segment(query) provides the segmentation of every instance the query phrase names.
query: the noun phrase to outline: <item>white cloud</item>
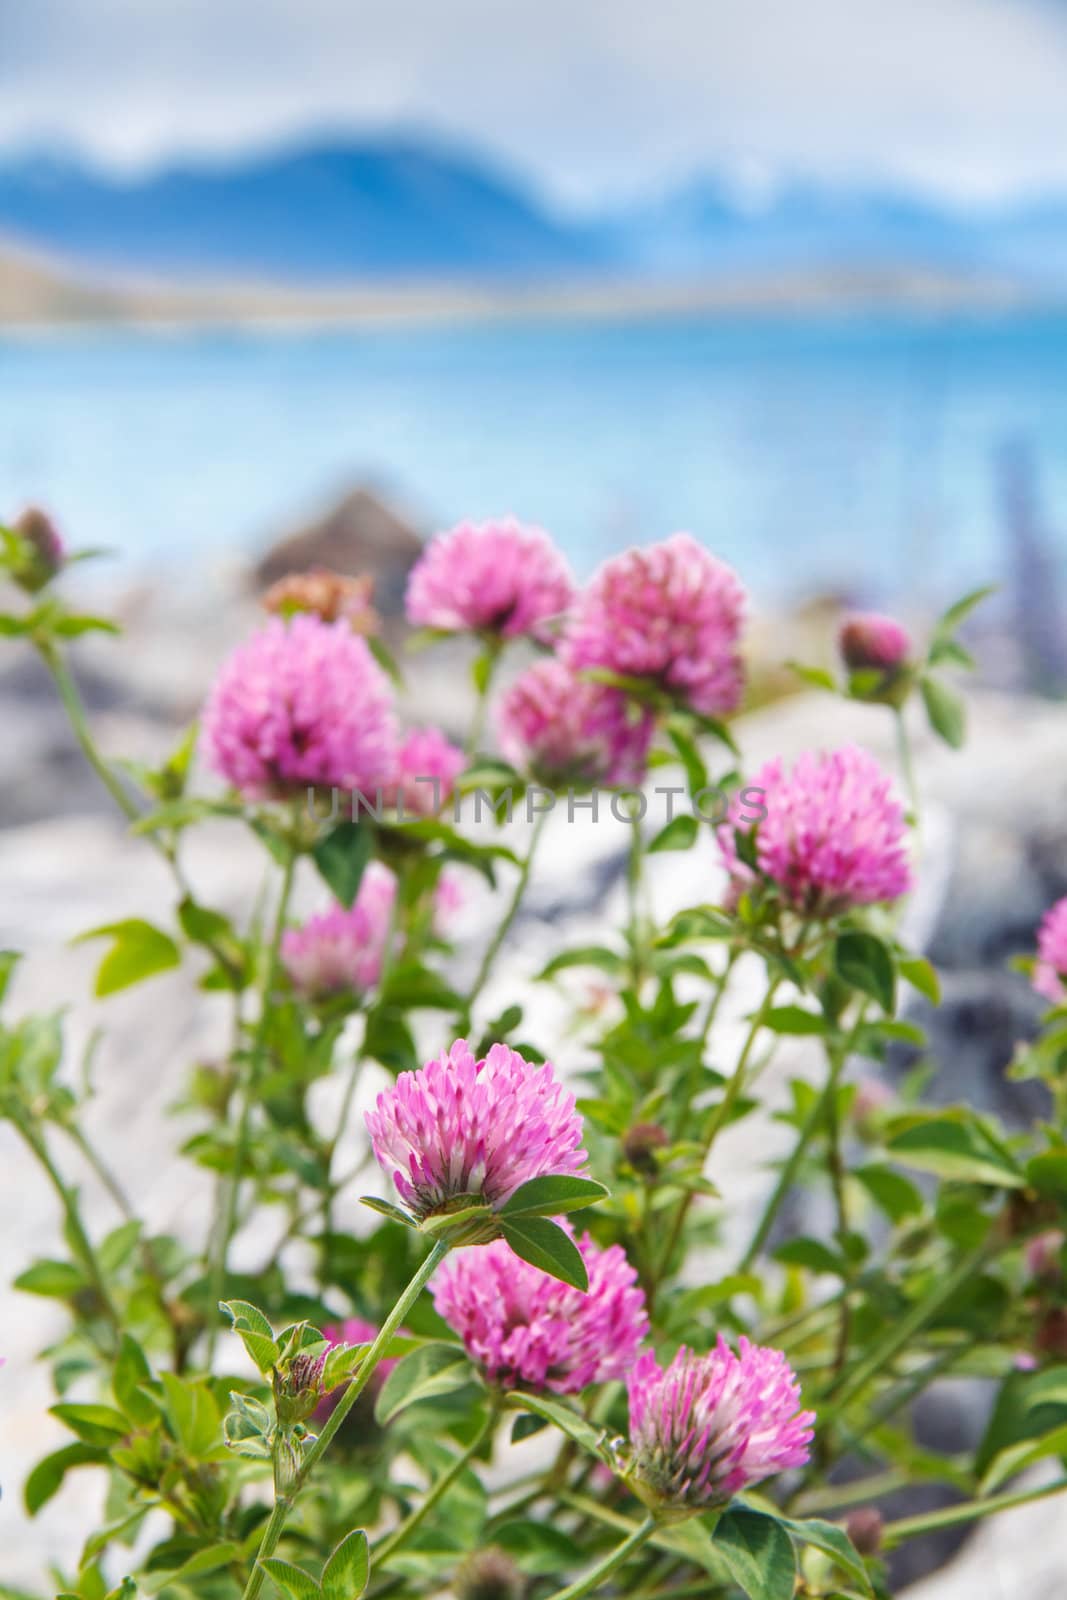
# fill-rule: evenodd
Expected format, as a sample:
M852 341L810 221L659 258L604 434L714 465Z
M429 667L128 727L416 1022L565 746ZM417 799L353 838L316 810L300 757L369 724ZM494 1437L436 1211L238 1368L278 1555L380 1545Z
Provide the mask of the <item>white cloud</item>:
M714 165L760 178L782 171L901 179L920 187L981 199L1067 181L1067 15L1053 6L1001 0L742 0L232 0L19 0L0 6L0 144L64 137L113 162L150 162L177 150L201 153L244 146L322 126L428 125L498 152L568 199L635 190L668 176Z

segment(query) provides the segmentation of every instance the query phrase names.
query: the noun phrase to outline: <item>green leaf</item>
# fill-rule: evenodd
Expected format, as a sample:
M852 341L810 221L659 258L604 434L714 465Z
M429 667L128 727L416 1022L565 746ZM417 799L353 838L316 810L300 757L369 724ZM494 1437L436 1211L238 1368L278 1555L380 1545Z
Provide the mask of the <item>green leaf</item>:
M671 820L652 840L648 846L648 854L666 851L681 851L690 849L698 838L699 826L697 819L689 813L682 813Z
M591 1206L609 1195L606 1186L589 1179L564 1175L549 1175L530 1180L519 1187L501 1209L500 1216L554 1216Z
M339 823L314 845L311 854L320 874L339 902L346 908L351 908L359 889L365 869L372 857L374 846L374 829L365 823L346 820Z
M830 1556L838 1567L858 1584L863 1594L870 1595L874 1593L864 1562L841 1527L819 1519L795 1520L778 1516L778 1523L799 1540L822 1551Z
M751 1600L792 1600L796 1583L796 1557L790 1536L776 1519L747 1509L735 1507L726 1511L719 1520L713 1535L714 1547L723 1557L735 1582Z
M767 1012L764 1021L765 1026L773 1032L785 1035L824 1035L830 1030L826 1020L821 1014L807 1010L797 1005L785 1005L772 1008Z
M573 1571L581 1567L583 1559L582 1550L566 1532L549 1524L523 1520L513 1520L505 1523L493 1531L493 1544L507 1553L521 1570L529 1576L542 1577Z
M13 1287L21 1291L47 1297L68 1298L87 1286L84 1273L72 1263L55 1260L40 1260L35 1262L14 1280Z
M472 1374L470 1363L462 1347L444 1343L431 1343L414 1350L399 1361L382 1386L375 1408L376 1420L383 1426L405 1408L419 1401L454 1392L471 1382Z
M923 1207L923 1199L919 1190L907 1178L888 1167L874 1164L854 1170L852 1175L868 1192L878 1206L894 1223L898 1223L908 1216L921 1214Z
M537 1216L501 1218L503 1236L511 1248L521 1259L584 1292L588 1292L588 1274L583 1260L575 1245L564 1231L546 1218Z
M968 593L946 610L938 620L935 631L938 637L953 633L972 611L984 600L997 591L997 585L986 585Z
M154 1571L140 1576L138 1582L141 1593L152 1596L169 1587L216 1571L241 1558L241 1547L233 1542L217 1543L199 1551L179 1567L160 1571Z
M794 660L789 660L784 665L810 687L832 692L837 692L837 685L831 673L823 669L806 666Z
M390 1007L406 1011L419 1009L458 1010L463 1006L462 997L437 973L417 962L403 962L390 971L382 988L380 1001Z
M209 1454L222 1441L220 1412L213 1394L206 1381L196 1379L184 1380L169 1372L164 1372L161 1377L166 1399L166 1409L176 1440L191 1458L197 1459Z
M86 633L96 631L117 635L122 631L111 619L90 615L77 615L68 613L58 617L51 627L53 632L57 637L71 638L78 637Z
M933 965L924 957L898 955L897 968L900 976L934 1005L939 1005L941 996L939 977Z
M538 975L538 981L546 980L567 969L575 967L594 967L610 975L617 975L623 967L622 957L607 947L592 945L579 947L563 952L551 960Z
M366 1588L370 1573L370 1559L366 1534L361 1530L354 1530L345 1537L329 1557L322 1574L322 1591L324 1600L359 1600Z
M0 1004L4 999L13 973L21 957L21 953L11 950L0 950Z
M774 1258L783 1264L802 1267L813 1272L845 1277L848 1272L848 1265L841 1256L821 1241L811 1237L799 1237L787 1241L774 1252Z
M966 717L964 705L960 697L940 680L925 674L920 680L920 689L931 728L950 748L959 749L964 745L966 733Z
M510 1407L539 1416L563 1432L584 1450L604 1461L608 1459L605 1433L560 1400L549 1399L543 1395L534 1395L516 1391L508 1394L505 1400Z
M241 1300L220 1301L220 1309L228 1316L235 1331L248 1330L273 1339L273 1327L264 1313L252 1303Z
M886 1140L889 1151L906 1165L932 1173L946 1180L1014 1188L1025 1187L1024 1176L1010 1156L987 1132L981 1122L970 1113L963 1111L954 1116L925 1116L910 1121Z
M888 1013L893 1011L895 998L895 974L892 956L887 946L873 934L859 931L849 931L840 935L835 943L833 955L835 970L845 983L874 999Z
M179 948L167 934L146 921L134 918L100 926L80 935L74 942L79 943L96 938L112 938L113 945L98 969L95 987L96 996L102 998L180 964L181 957Z
M106 1463L108 1456L106 1448L85 1443L73 1443L47 1456L35 1465L25 1483L23 1497L27 1512L31 1517L58 1492L68 1471L76 1467Z
M399 1223L409 1229L415 1229L416 1225L412 1217L390 1202L380 1198L371 1196L363 1196L360 1200L361 1204L392 1221Z
M301 1568L279 1557L265 1557L259 1563L279 1589L293 1600L319 1600L320 1592L319 1583L308 1573Z
M49 1411L61 1421L85 1443L98 1448L106 1448L127 1435L130 1430L126 1418L114 1408L98 1404L64 1404L52 1406Z
M152 1373L142 1348L129 1334L123 1334L112 1378L112 1388L121 1411L135 1423L145 1425L154 1421L159 1414L151 1397L143 1392L143 1386L152 1383Z

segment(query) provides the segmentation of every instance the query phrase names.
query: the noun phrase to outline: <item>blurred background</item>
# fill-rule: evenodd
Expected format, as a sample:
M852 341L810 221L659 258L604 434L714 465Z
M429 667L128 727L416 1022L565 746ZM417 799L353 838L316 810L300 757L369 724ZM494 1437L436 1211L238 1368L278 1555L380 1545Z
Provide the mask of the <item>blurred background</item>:
M751 593L749 758L858 739L892 763L891 728L880 709L800 693L782 658L833 663L834 618L844 603L897 611L924 642L930 617L970 586L999 585L969 626L986 686L970 698L971 742L957 755L915 729L925 828L919 944L940 967L945 1001L929 1025L935 1101L966 1100L1022 1124L1044 1109L1004 1069L1041 1008L1007 958L1032 947L1039 917L1067 888L1067 791L1061 698L1067 676L1067 3L1046 0L390 0L0 0L0 521L42 504L72 545L106 546L112 557L69 575L121 616L127 637L78 641L76 669L104 753L160 760L197 709L220 658L257 618L256 595L278 576L315 563L373 575L388 637L398 632L405 577L427 535L458 520L512 512L553 532L582 578L611 551L687 528L737 568ZM171 889L83 762L33 651L14 644L0 656L0 944L28 950L17 1004L39 1010L65 998L83 1040L100 1018L86 999L97 954L68 944L78 930L126 915L173 917ZM97 1122L159 1226L189 1212L188 1171L172 1159L163 1117L197 1052L217 1049L199 999L165 981L110 1004ZM933 1540L895 1574L917 1600L1061 1598L1067 1559L1058 1501L979 1533L949 1572L956 1536ZM501 980L503 1005L552 950L598 935L625 844L603 831L597 869L580 877L564 840ZM21 1300L7 1332L0 1446L7 1489L39 1451L48 1384L33 1356L48 1331ZM32 1524L19 1516L16 1489L5 1495L4 1561L25 1582L75 1548L98 1508L65 1494ZM469 686L460 651L412 657L416 714L458 731ZM946 1382L920 1420L924 1444L951 1452L982 1432L988 1395ZM13 1165L26 1223L0 1242L0 1281L54 1246L55 1218ZM248 892L246 865L209 832L195 871L229 910Z
M583 576L606 552L686 526L737 567L762 605L787 608L821 594L929 610L976 581L1003 580L1002 606L1030 608L1042 648L1003 672L1060 688L1057 585L1067 548L1067 8L1055 0L671 0L659 6L596 0L401 0L387 7L340 0L39 0L35 5L0 4L0 503L44 502L73 540L112 547L124 573L181 579L211 556L253 556L367 488L418 535L461 518L511 511L551 529Z

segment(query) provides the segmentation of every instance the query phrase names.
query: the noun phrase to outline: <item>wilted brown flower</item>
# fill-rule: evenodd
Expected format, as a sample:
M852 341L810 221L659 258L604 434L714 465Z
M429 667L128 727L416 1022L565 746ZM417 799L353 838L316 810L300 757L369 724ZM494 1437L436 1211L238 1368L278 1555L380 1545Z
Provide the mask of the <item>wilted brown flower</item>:
M261 598L265 610L285 616L298 612L313 612L327 622L343 620L357 633L368 635L377 632L380 620L373 606L374 579L370 576L348 577L323 567L317 567L302 573L289 574L275 582Z

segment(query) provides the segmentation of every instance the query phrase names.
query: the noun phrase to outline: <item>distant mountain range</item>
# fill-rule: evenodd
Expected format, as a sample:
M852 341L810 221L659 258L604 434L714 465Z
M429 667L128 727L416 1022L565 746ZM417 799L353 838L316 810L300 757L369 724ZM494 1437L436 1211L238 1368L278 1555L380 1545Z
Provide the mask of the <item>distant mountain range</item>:
M1067 195L990 214L956 212L894 192L793 183L758 208L743 204L732 189L709 178L628 210L585 220L560 217L513 177L483 161L425 141L382 138L357 142L322 142L215 165L182 165L129 179L65 158L22 158L0 163L0 236L105 276L211 281L219 278L316 287L365 281L500 280L678 277L846 268L920 268L963 275L994 274L1042 286L1067 285Z

